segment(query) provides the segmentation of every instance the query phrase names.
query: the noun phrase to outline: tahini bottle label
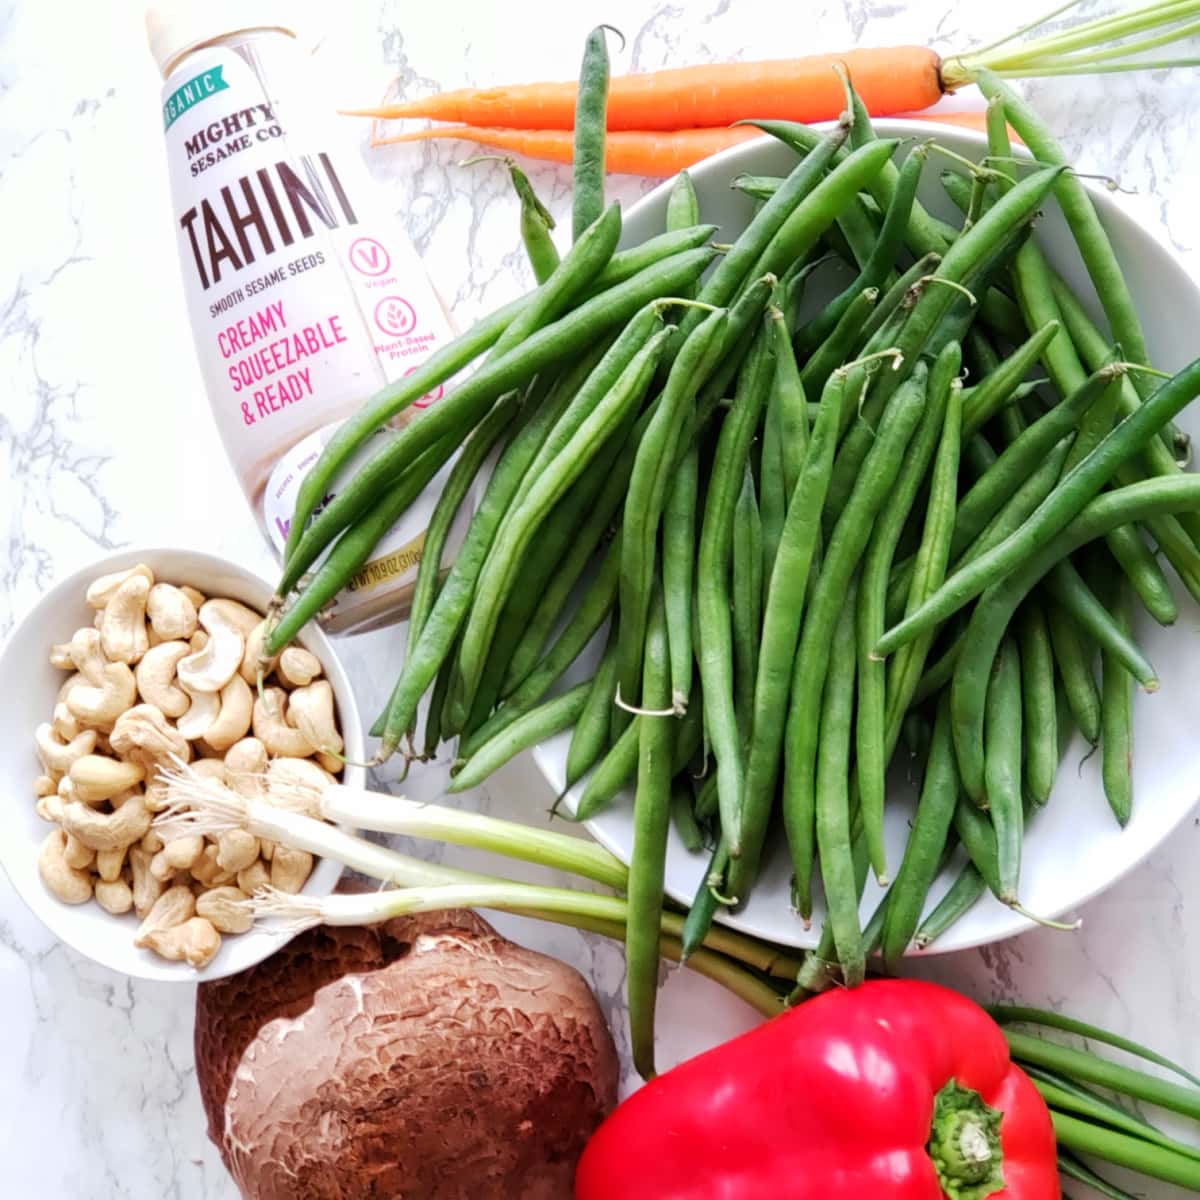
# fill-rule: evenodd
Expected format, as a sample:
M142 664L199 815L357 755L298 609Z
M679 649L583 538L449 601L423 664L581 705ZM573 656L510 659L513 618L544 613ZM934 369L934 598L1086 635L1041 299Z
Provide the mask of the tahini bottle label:
M325 113L315 112L295 71L298 56L291 39L271 34L203 48L186 56L169 75L164 88L163 117L185 292L205 383L227 453L270 540L282 551L299 485L339 423L384 384L404 376L451 337L448 320L412 246L393 220L376 218L366 207L370 184L360 163L335 145ZM335 625L362 623L353 611L364 594L393 588L403 608L420 559L425 527L449 465L376 550L334 608ZM441 392L426 396L401 416L416 420ZM377 437L358 460L378 447Z

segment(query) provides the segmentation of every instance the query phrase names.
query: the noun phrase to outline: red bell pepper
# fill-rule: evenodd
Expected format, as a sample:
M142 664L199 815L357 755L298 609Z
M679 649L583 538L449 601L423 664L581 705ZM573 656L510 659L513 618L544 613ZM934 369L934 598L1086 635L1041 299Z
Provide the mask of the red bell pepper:
M960 1200L1060 1200L1055 1139L1047 1107L1024 1072L1011 1062L1003 1033L982 1008L951 990L919 981L881 980L847 991L829 992L659 1076L623 1103L598 1130L580 1159L575 1182L575 1200Z

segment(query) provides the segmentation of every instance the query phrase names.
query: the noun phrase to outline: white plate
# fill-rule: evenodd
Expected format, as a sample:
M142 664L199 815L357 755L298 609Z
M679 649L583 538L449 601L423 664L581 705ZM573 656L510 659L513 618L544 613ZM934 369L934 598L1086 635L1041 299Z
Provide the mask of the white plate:
M1172 629L1164 629L1139 612L1136 638L1160 673L1161 689L1153 695L1138 694L1134 709L1134 810L1128 826L1121 831L1108 810L1101 784L1099 754L1087 758L1087 746L1078 733L1066 753L1050 803L1031 820L1025 841L1021 897L1028 910L1052 917L1073 909L1111 885L1165 840L1188 815L1200 794L1200 755L1195 732L1200 725L1200 615L1195 603L1176 587L1181 617ZM1162 369L1177 370L1200 354L1200 291L1172 256L1098 188L1090 189L1144 323L1152 361ZM795 164L794 155L772 139L764 138L724 151L692 169L703 221L720 224L719 240L732 242L751 216L752 204L729 185L736 174L783 175ZM774 839L758 884L743 910L720 918L732 927L787 945L814 947L821 927L821 903L807 931L789 906L789 867L782 833ZM932 946L930 952L949 952L993 942L1030 928L1030 922L987 896ZM1098 319L1101 313L1058 205L1050 204L1035 230L1039 244ZM987 152L981 135L955 127L900 120L879 120L875 125L881 136L920 140L936 135L938 143L977 160ZM666 866L666 890L676 900L688 904L703 874L708 857L688 854L672 831ZM587 824L596 838L627 863L633 846L630 795ZM624 240L633 244L662 231L670 182L647 195L625 217ZM893 872L899 864L915 797L909 788L891 788L886 820L888 855ZM538 746L534 757L554 790L563 789L568 734ZM937 215L956 217L937 180L941 167L935 154L924 173L918 198ZM1200 440L1200 412L1194 404L1178 423ZM863 920L873 912L881 893L872 880L862 901ZM932 890L930 904L940 897L954 876L946 871ZM573 805L582 788L569 795Z
M5 790L0 808L0 861L19 895L50 931L81 954L126 975L169 982L194 983L243 971L273 953L290 936L276 929L254 929L244 934L224 936L218 954L202 970L161 958L132 944L138 921L133 915L111 916L92 901L82 905L66 905L50 894L39 879L36 862L38 849L51 827L36 815L32 782L42 771L34 750L34 729L50 719L65 673L51 666L47 658L50 645L69 640L77 628L91 624L95 613L85 602L86 587L99 576L145 562L160 580L194 586L209 596L226 596L264 612L272 593L271 586L240 566L207 554L171 549L145 549L120 552L103 558L56 584L14 629L0 657L0 679L7 681L0 737L0 779ZM363 761L363 732L350 684L325 635L311 623L296 640L319 658L333 688L347 757L357 763ZM342 873L340 863L319 859L303 891L310 895L329 895ZM363 767L346 766L345 782L360 785L366 780Z

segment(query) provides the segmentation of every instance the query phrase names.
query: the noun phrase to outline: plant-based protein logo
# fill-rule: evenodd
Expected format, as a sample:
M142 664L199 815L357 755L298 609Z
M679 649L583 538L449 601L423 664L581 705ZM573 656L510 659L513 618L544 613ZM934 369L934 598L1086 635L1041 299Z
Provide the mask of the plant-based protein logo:
M163 105L164 129L169 129L175 120L197 104L223 90L227 90L229 86L222 76L223 64L205 70L180 86L167 98Z

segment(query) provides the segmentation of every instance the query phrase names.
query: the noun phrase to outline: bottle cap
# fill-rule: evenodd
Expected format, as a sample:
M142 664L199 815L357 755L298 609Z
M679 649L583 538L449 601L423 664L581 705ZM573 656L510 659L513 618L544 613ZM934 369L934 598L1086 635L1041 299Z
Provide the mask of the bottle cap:
M295 5L279 0L164 0L146 9L145 22L150 51L161 73L166 76L181 56L218 38L255 29L277 30L295 37L297 33Z

